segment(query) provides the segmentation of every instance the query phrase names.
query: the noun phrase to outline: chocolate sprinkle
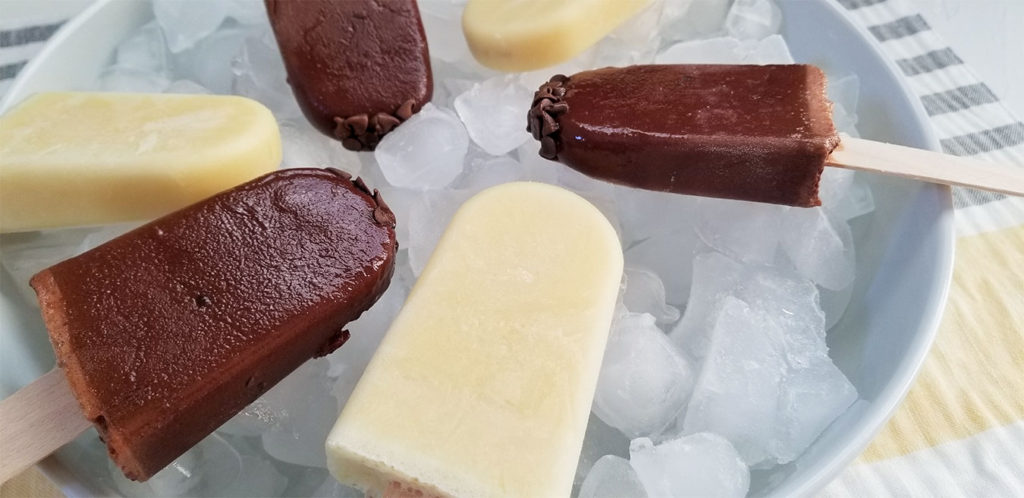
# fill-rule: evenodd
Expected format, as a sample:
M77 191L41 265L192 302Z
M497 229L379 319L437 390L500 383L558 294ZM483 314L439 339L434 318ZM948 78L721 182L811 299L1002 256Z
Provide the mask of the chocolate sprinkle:
M554 76L535 93L531 108L528 114L528 124L527 129L535 139L540 141L541 145L539 153L544 158L556 160L560 142L558 116L568 111L568 107L563 98L566 91L564 84L570 80L566 76L559 74Z
M372 151L379 143L381 138L410 117L417 111L414 100L408 99L392 114L380 112L370 116L365 113L347 117L334 117L335 127L334 134L342 143L345 148L354 151Z

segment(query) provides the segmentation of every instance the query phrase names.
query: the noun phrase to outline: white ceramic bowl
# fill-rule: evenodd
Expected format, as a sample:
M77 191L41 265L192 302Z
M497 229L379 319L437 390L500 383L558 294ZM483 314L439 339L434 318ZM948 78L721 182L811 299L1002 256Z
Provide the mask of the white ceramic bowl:
M858 272L852 301L843 319L829 333L828 340L834 360L857 387L863 400L851 407L795 462L767 471L753 472L751 496L803 496L820 489L860 453L895 410L911 384L931 344L943 310L952 270L953 239L951 195L948 188L880 177L871 179L877 208L874 215L857 220L853 227L857 243ZM779 0L784 14L783 32L797 61L818 64L834 74L854 73L860 76L859 129L864 137L935 150L939 148L920 103L904 86L894 65L883 57L876 42L864 31L852 24L831 0ZM137 0L101 0L61 29L21 74L0 106L0 113L36 91L88 88L111 57L114 46L136 27L153 18L148 3ZM0 306L0 395L6 396L50 368L54 360L36 309L23 305L4 272ZM105 459L82 442L95 437L91 432L42 463L42 468L69 495L112 495L109 478L84 460Z

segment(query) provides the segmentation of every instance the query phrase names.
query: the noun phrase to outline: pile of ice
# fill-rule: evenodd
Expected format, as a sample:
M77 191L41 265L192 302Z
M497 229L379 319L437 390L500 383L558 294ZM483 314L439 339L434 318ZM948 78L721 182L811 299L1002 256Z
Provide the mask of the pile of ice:
M611 334L577 475L580 496L742 496L748 491L750 468L762 469L793 461L857 398L856 390L829 358L825 332L843 315L852 291L855 253L849 221L873 211L871 192L864 180L849 172L829 169L822 179L823 208L803 209L647 192L599 182L537 156L538 145L525 132L525 114L534 89L554 73L636 63L784 63L793 61L779 32L780 12L771 0L660 0L588 51L558 67L518 74L500 74L477 65L468 51L459 23L464 0L420 0L435 76L434 102L383 139L375 153L353 153L315 131L303 118L287 86L284 68L259 0L182 1L154 0L156 20L141 27L118 46L113 63L104 70L95 88L116 91L233 93L260 100L278 117L284 141L284 167L335 166L363 176L396 210L401 250L395 279L379 303L351 326L352 340L329 358L309 362L148 483L132 483L105 468L96 469L127 495L360 496L329 478L324 468L323 439L457 207L477 191L501 183L523 179L558 184L580 193L597 205L620 231L627 264L621 305ZM29 303L35 302L25 283L36 270L92 247L131 227L121 226L5 236L2 261ZM836 103L836 122L842 131L855 134L857 78L832 74L830 92ZM86 450L102 454L96 440Z

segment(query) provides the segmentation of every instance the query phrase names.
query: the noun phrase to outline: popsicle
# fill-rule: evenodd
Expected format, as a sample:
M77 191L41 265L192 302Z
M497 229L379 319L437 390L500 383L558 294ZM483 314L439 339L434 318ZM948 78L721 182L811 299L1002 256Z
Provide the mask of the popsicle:
M307 0L301 1L265 0L266 9L288 73L288 79L298 103L308 120L323 133L340 140L345 148L352 150L373 150L381 137L422 108L432 95L432 78L427 43L416 0Z
M372 305L387 288L393 271L396 246L393 215L375 191L371 192L362 181L338 170L292 169L271 173L150 223L83 254L50 267L31 278L57 359L85 416L96 427L112 458L130 479L145 480L217 428L309 358L330 353L349 337L343 327Z
M840 139L832 122L831 105L825 94L826 78L821 70L811 65L644 65L584 71L568 77L556 74L536 92L528 117L528 129L540 143L540 155L602 180L650 190L808 207L820 205L817 186L825 165L876 172L953 185L960 185L1024 196L1024 177L1010 168L1002 169L974 160L854 138Z
M606 218L591 203L559 187L536 183L512 183L491 187L472 198L459 209L343 410L326 443L330 471L340 481L372 492L409 493L420 496L509 496L542 497L569 496L621 278L623 257L618 237Z
M468 0L463 15L463 31L472 54L483 65L503 71L526 71L546 67L568 60L593 45L619 25L651 4L652 0Z
M63 92L35 94L0 118L0 233L67 226L99 224L155 218L276 169L281 159L281 145L277 124L269 110L253 100L232 96Z

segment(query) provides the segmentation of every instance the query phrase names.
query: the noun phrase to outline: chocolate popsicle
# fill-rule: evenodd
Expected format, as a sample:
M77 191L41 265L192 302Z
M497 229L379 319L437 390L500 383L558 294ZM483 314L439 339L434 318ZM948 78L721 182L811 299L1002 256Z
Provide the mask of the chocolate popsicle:
M416 0L265 0L266 9L287 70L288 80L300 107L309 121L322 132L341 141L344 147L351 150L373 150L382 136L420 110L432 96L432 78L426 38Z
M557 74L535 94L527 128L541 144L540 154L595 178L643 189L807 207L820 205L817 185L827 157L840 143L831 119L831 104L825 95L825 76L819 68L807 65L644 65L586 71L567 77Z
M338 170L294 169L271 173L152 222L81 255L48 268L31 278L57 358L86 417L95 424L113 459L130 479L146 480L241 410L306 360L329 353L345 342L349 333L342 328L372 305L387 288L394 268L396 245L393 215L381 199L360 180Z

